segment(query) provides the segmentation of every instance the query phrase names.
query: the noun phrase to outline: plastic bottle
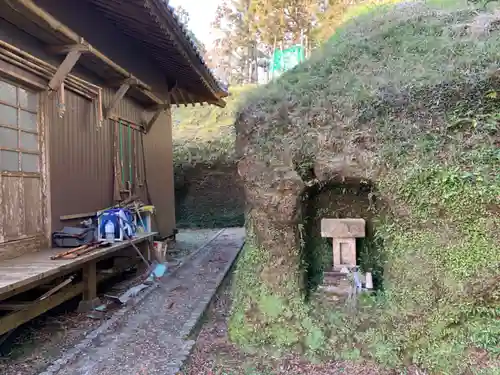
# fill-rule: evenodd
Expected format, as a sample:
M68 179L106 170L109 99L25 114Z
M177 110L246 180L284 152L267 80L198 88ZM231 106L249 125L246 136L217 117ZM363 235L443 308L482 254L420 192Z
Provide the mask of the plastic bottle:
M372 274L371 272L367 272L365 278L366 276L366 283L365 281L366 289L372 290L373 288L373 283Z
M127 216L125 210L121 209L118 213L118 220L119 224L124 232L124 236L128 237L132 237L132 232L130 224L128 223Z
M115 227L112 221L111 220L107 220L109 221L105 224L105 237L107 242L112 244L113 243L115 242Z

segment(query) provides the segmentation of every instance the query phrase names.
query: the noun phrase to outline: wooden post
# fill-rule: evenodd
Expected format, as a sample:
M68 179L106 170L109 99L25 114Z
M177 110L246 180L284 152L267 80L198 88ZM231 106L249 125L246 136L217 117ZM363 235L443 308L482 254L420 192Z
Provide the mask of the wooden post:
M180 96L183 103L186 108L188 105L188 98L187 100L183 93L181 89L179 89L178 92L179 96Z
M84 287L83 300L91 300L97 298L97 292L96 269L96 261L91 261L84 266L83 273Z
M89 311L98 306L100 302L97 296L97 280L96 261L90 261L84 265L83 270L83 298L78 307L78 312L85 312Z

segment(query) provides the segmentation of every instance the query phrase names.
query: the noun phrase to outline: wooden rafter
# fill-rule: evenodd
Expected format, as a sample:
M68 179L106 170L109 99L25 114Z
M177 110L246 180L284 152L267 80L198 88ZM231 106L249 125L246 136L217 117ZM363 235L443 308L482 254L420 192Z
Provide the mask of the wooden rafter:
M179 89L177 90L185 107L189 106L188 105L188 101L184 95L181 89Z
M191 103L193 107L195 107L196 101L193 97L188 91L187 93L186 93L190 103Z
M175 92L175 90L172 90L170 93L170 97L173 102L175 105L179 105L179 100Z

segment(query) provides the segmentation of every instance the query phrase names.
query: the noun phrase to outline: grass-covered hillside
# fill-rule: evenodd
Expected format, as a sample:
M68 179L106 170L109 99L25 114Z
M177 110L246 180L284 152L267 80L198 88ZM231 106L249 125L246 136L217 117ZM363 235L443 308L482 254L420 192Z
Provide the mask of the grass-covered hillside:
M234 147L235 139L234 122L238 106L244 99L247 92L255 86L248 85L246 86L238 86L230 88L230 96L224 100L228 103L223 109L212 105L179 107L172 110L173 122L174 162L175 166L186 165L224 163L234 163Z
M237 268L230 330L232 339L245 346L257 347L290 348L319 356L355 359L369 357L392 369L415 364L431 374L498 374L500 335L500 11L491 3L486 11L460 2L409 2L372 8L344 24L324 47L304 63L269 85L255 89L242 107L236 123L241 171L251 209L247 216L248 240ZM379 290L374 296L362 299L354 313L330 303L325 309L313 298L316 279L331 260L318 248L324 245L317 227L321 217L367 217L370 225L369 237L360 249L360 267L378 272ZM343 201L359 201L344 209Z
M173 113L174 170L176 185L176 211L177 227L182 228L205 228L239 226L243 225L244 218L244 199L243 188L238 180L235 149L235 134L234 123L238 106L252 86L242 86L230 88L230 95L226 100L227 106L223 108L206 105L175 108Z

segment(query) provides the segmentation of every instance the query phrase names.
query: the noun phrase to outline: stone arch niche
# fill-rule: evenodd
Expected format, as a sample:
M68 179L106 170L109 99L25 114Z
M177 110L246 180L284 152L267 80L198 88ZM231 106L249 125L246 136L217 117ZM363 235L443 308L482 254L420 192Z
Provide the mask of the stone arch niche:
M263 283L271 289L276 289L279 293L290 292L290 284L298 287L306 298L322 283L324 270L332 267L332 240L321 236L321 218L363 218L366 222L366 238L355 239L358 250L358 264L369 269L374 267L366 253L373 236L372 218L375 214L374 205L374 185L365 177L366 172L354 161L337 158L324 160L317 157L311 167L300 170L285 158L272 161L264 161L255 156L247 155L239 161L238 172L244 183L246 199L248 207L247 222L251 223L255 237L256 245L269 252L272 263L263 265L260 277ZM379 281L375 275L375 285Z
M351 244L356 246L356 258L348 262L361 267L362 271L373 271L375 288L378 288L381 284L382 269L380 259L380 249L375 245L374 238L375 231L374 220L380 213L380 203L376 199L375 187L369 180L350 177L341 177L321 182L305 188L300 199L301 205L301 216L300 220L303 224L303 235L302 250L303 262L306 266L304 277L306 288L306 296L309 296L323 284L329 284L334 273L341 270L335 267L333 250L335 246L349 241L337 241L342 238L322 229L322 220L327 219L359 219L358 224L363 221L363 231L352 236ZM342 262L339 258L337 266L341 266ZM346 289L349 285L343 285Z

